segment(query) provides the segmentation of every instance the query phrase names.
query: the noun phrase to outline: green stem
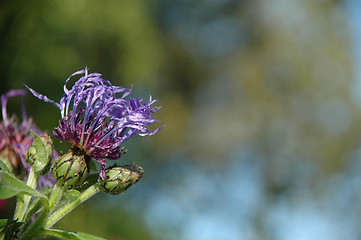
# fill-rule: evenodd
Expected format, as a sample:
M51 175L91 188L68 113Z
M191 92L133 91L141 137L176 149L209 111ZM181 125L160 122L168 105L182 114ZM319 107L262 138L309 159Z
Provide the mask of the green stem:
M41 200L44 202L44 206L42 211L39 216L31 226L21 235L19 239L21 240L22 239L26 240L29 239L41 229L43 229L44 225L44 222L46 218L49 214L50 213L50 209L47 201Z
M25 194L20 195L22 196L18 196L16 209L14 215L14 219L19 219L19 221L24 221L27 219L24 219L29 206L30 201L32 196ZM29 173L27 183L27 185L34 189L36 188L37 184L37 176L33 167L31 167Z
M91 197L93 196L101 190L100 186L98 184L94 184L94 185L90 187L82 193L78 199L66 205L60 209L48 218L45 224L45 228L48 228L52 226L64 216L68 213Z
M34 238L38 237L40 239L47 239L48 236L52 236L57 238L57 239L61 238L62 239L84 239L101 240L105 240L105 239L88 234L81 233L77 232L68 232L60 230L54 229L42 229L44 230L40 230L35 236L34 234Z
M58 182L57 182L54 187L52 192L49 198L49 205L44 205L43 209L41 213L35 221L24 233L21 237L21 239L29 239L40 230L44 228L44 224L46 219L49 215L55 206L61 198L63 194L64 188L64 186Z
M64 190L65 186L58 181L54 186L54 187L49 199L49 208L51 212L53 210L55 206L61 198L64 192Z
M13 219L18 219L22 218L22 214L24 211L23 212L24 206L24 198L25 194L20 194L16 196L18 197L17 198L16 209L15 210Z
M43 229L38 232L37 233L34 237L39 236L53 236L59 238L64 238L63 234L61 234L61 232L54 231L54 230Z

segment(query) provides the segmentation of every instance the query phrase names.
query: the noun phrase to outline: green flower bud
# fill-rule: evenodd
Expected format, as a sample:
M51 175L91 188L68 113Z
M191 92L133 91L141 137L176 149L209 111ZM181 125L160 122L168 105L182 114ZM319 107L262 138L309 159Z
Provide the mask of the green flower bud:
M39 137L41 138L41 139L45 145L48 158L49 163L52 160L53 156L53 142L51 138L47 135L46 134Z
M53 144L51 138L47 135L38 136L37 134L33 132L34 138L33 142L28 149L26 153L26 162L34 167L35 171L37 172L42 171L45 175L50 169L50 163L53 157Z
M70 149L69 152L62 156L55 162L53 166L52 171L54 178L64 184L66 183L69 187L78 187L85 183L88 176L89 171L86 159L87 156L80 154L76 154Z
M28 149L26 153L26 162L31 165L33 165L36 159L37 150L35 146L34 145L33 143Z
M44 175L48 174L50 170L52 165L53 155L53 142L51 138L47 135L42 135L44 136L40 136L41 140L43 141L45 145L48 158L48 163L43 170L42 169L41 175Z
M105 179L99 179L99 182L101 186L106 193L113 194L119 194L123 192L133 185L142 177L144 172L142 168L141 167L134 164L130 164L132 165L118 166L114 166L105 170Z

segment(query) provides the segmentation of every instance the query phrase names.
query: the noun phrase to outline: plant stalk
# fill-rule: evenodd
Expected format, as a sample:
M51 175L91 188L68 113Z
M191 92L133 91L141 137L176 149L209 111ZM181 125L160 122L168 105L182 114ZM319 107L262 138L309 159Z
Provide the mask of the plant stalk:
M48 218L45 224L45 228L49 228L52 226L64 216L68 213L91 197L93 196L101 190L99 184L94 184L82 193L78 199L66 205L60 209Z
M16 209L14 215L14 219L18 219L20 221L24 221L27 219L24 219L29 206L30 202L32 196L25 194L21 194L21 195L17 197L17 204ZM36 188L37 184L37 176L33 167L31 167L29 173L27 183L27 185L34 189Z

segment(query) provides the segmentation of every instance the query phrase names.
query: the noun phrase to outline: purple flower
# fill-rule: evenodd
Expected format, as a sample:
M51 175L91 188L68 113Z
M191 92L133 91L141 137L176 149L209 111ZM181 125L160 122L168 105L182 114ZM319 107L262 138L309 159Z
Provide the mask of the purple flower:
M26 90L11 90L1 96L1 103L3 120L0 123L0 156L15 173L20 173L24 168L27 173L31 166L25 162L26 152L29 147L33 141L33 135L31 131L32 130L38 134L42 134L42 132L37 128L33 122L32 118L28 118L26 112L24 103L23 98L26 94ZM15 115L13 115L9 118L7 111L7 104L8 100L13 97L22 97L22 121L19 125L17 119ZM39 178L39 184L43 186L53 186L56 180L49 174ZM57 154L54 150L54 155L58 156Z
M152 135L158 132L162 127L158 128L153 131L145 127L157 121L157 120L151 115L161 107L150 107L155 101L150 97L148 102L142 102L142 98L135 98L125 99L130 93L132 89L114 86L108 81L101 78L101 74L95 73L88 74L88 69L74 72L66 81L64 87L64 94L59 103L53 101L29 88L33 95L42 100L52 103L60 109L62 119L59 121L59 125L53 132L54 136L62 140L69 141L73 146L73 151L88 156L101 163L100 177L104 178L106 159L116 160L120 158L125 152L121 145L129 138L137 134L141 136ZM71 89L66 88L72 76L85 74L75 82Z
M23 101L23 96L26 95L26 91L22 90L12 90L1 96L2 112L3 120L0 124L0 155L10 162L10 164L13 169L17 169L21 166L20 163L26 164L25 159L25 155L26 151L31 144L33 140L31 129L34 129L35 127L31 118L27 118L24 105L22 101L22 122L18 125L16 116L12 115L9 119L7 112L6 106L9 98L14 97L21 96Z

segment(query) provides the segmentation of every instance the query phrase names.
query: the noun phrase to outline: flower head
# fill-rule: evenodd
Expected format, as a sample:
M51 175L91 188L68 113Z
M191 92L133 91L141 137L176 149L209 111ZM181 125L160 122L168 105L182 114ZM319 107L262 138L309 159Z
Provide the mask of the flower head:
M15 97L19 97L23 98L26 94L26 90L11 90L1 96L1 103L3 120L0 123L0 156L7 164L9 168L13 171L17 173L21 173L24 168L27 172L30 168L30 166L26 161L26 152L31 145L33 141L33 135L31 131L41 134L42 133L36 126L33 122L32 118L28 118L26 113L25 106L24 102L22 100L22 120L20 124L18 124L18 119L14 114L9 118L7 111L7 103L10 98ZM39 178L39 184L43 186L51 186L55 184L55 180L52 176L48 174ZM54 150L53 154L58 155Z
M144 173L143 169L141 167L134 164L129 165L121 166L114 166L106 169L105 174L105 178L99 181L100 185L104 191L110 194L115 194L113 195L119 194L123 192L136 183L140 180Z
M19 125L15 115L12 115L9 119L7 112L7 103L9 98L19 96L23 98L26 93L24 90L12 90L1 96L1 103L3 120L0 124L0 155L9 161L10 167L16 170L22 162L25 166L25 157L26 151L31 144L33 140L31 132L31 128L32 129L36 128L31 118L27 118L24 105L22 101L22 121Z
M157 121L157 120L151 115L161 107L150 107L155 101L150 96L149 101L144 101L140 98L135 98L125 99L130 93L132 89L114 86L108 81L101 78L101 74L95 73L88 74L88 69L74 72L66 81L64 87L64 94L58 103L52 100L28 87L29 90L39 99L52 103L60 109L61 119L58 126L53 132L54 136L62 140L68 141L72 144L74 152L81 153L91 157L101 163L100 177L104 178L106 159L116 160L120 158L125 152L121 145L129 138L137 134L141 136L152 135L159 131L161 127L153 131L145 127ZM72 77L85 74L73 84L70 90L67 85Z

